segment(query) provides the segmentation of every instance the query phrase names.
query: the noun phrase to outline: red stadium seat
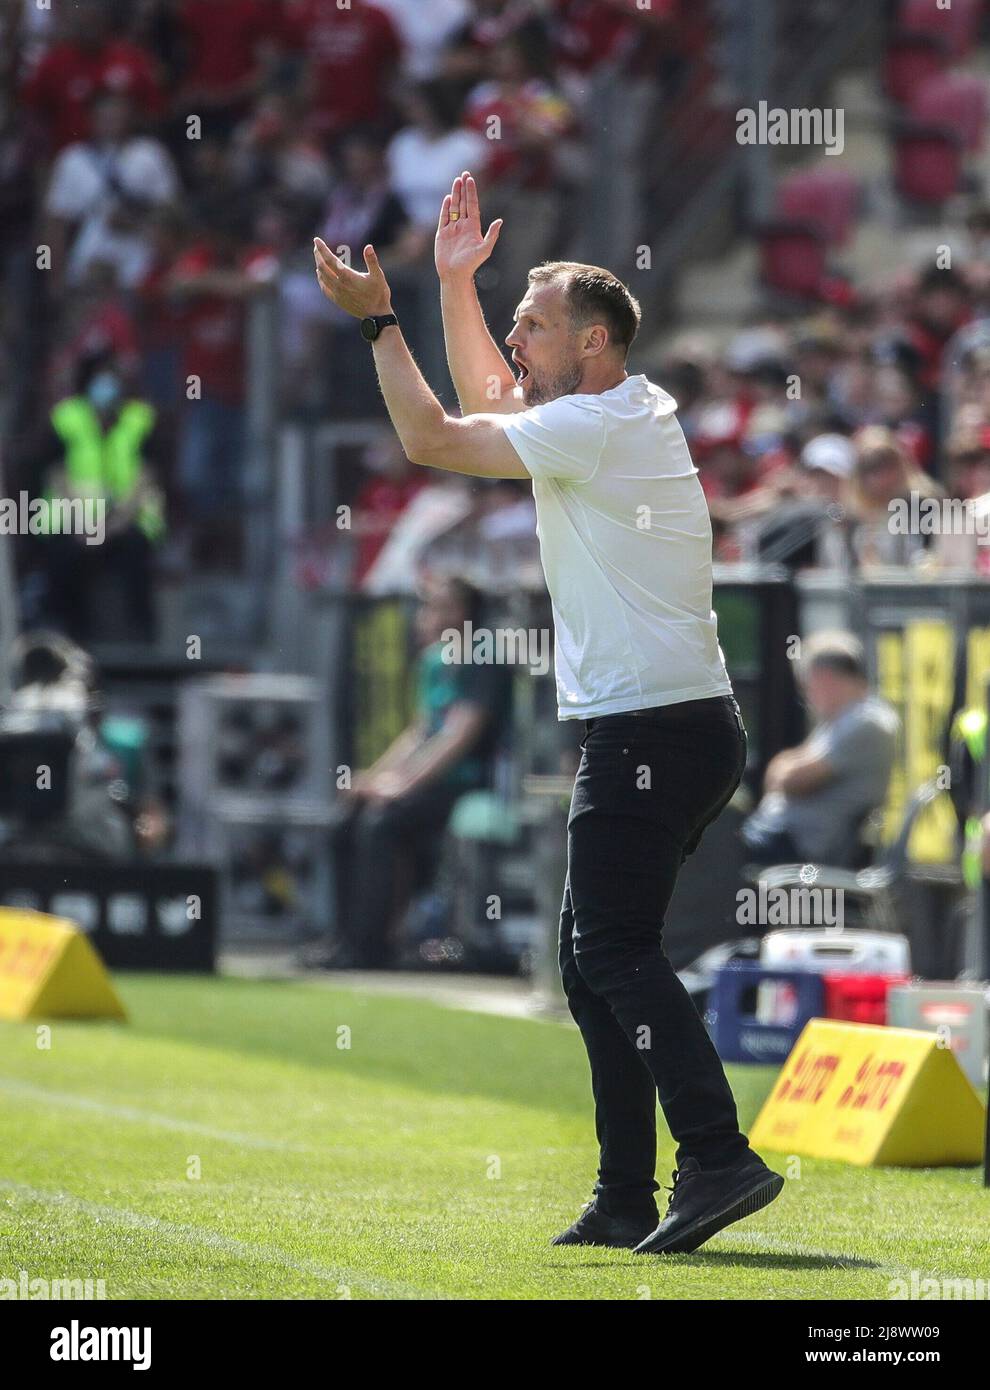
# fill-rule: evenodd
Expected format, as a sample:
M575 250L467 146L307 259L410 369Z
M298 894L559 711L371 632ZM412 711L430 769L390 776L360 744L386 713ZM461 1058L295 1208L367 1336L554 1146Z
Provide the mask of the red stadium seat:
M928 78L914 96L910 107L911 115L920 122L952 127L960 134L965 151L972 153L983 149L990 101L990 93L986 80L978 75L960 72L949 72Z
M937 207L958 191L962 172L962 140L954 130L944 126L912 123L902 124L895 137L895 156L894 183L900 195L912 203Z
M857 214L861 193L860 182L847 171L833 166L834 161L829 160L809 169L798 170L782 178L778 189L777 212L783 220L812 223L823 233L829 245L845 245Z
M758 234L761 262L761 279L768 288L790 297L802 299L818 299L826 272L826 237L814 223L779 220L763 225Z
M888 41L883 60L883 87L888 97L897 104L906 107L924 82L945 69L949 60L948 40L941 36L895 30Z
M982 0L952 0L948 8L939 8L935 0L901 0L898 22L901 28L911 33L933 35L946 39L951 55L959 59L971 52L977 40L981 15Z

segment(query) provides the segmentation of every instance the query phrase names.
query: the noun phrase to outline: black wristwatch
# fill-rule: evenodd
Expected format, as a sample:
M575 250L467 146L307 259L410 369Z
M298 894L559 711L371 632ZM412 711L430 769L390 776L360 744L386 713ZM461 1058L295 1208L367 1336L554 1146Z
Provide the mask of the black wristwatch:
M369 342L375 342L383 329L391 325L398 325L398 320L395 314L366 317L360 321L360 331L365 340Z

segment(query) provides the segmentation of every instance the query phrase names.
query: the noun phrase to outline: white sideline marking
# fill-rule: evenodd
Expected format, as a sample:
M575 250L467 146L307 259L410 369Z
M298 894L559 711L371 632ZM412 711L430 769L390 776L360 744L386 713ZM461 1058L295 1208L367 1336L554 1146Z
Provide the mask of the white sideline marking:
M355 1270L330 1268L313 1261L297 1258L275 1246L244 1241L220 1235L203 1227L173 1222L128 1209L99 1204L64 1192L44 1190L9 1180L0 1179L0 1190L31 1200L62 1207L136 1230L152 1232L183 1244L202 1247L221 1253L301 1272L339 1287L345 1286L389 1298L418 1300L453 1297L422 1290L415 1286L372 1276Z
M70 1108L123 1120L148 1124L181 1132L198 1134L204 1137L252 1148L311 1153L311 1147L251 1134L215 1128L195 1121L164 1115L134 1107L117 1105L81 1095L53 1090L16 1079L0 1076L0 1091L26 1100Z

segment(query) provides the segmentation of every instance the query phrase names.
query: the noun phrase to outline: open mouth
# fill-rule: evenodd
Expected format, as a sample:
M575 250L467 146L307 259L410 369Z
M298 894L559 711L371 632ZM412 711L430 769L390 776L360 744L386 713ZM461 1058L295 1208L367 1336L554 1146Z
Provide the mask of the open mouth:
M518 371L518 384L523 385L530 376L530 371L527 365L517 358L513 357L513 361Z

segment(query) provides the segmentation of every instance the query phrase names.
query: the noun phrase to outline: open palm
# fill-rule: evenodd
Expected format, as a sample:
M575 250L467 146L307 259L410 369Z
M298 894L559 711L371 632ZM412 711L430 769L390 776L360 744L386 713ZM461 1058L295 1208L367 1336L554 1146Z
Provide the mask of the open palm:
M489 227L487 234L482 234L477 184L471 174L466 171L454 180L450 194L445 197L442 204L435 242L435 261L439 277L473 274L490 256L498 239L502 224L499 218Z

